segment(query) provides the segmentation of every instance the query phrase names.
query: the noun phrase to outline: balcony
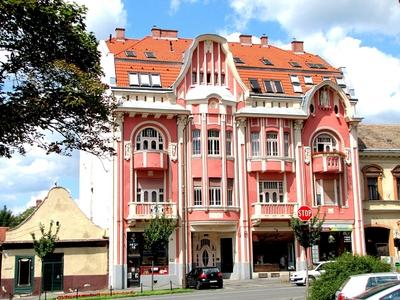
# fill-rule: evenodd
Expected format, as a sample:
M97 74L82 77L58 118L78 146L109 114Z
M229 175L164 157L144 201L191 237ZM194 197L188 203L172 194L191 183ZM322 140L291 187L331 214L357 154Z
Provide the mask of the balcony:
M376 212L393 212L397 213L400 212L400 201L398 200L369 200L365 201L362 201L363 209L365 211L367 211L371 213Z
M250 172L292 172L294 166L293 165L294 160L290 158L284 157L251 157L247 159L247 171Z
M168 167L168 157L167 152L160 150L145 150L141 151L135 151L133 155L134 162L134 166L133 166L135 170L166 170Z
M313 171L315 173L342 173L343 171L343 159L344 155L342 153L336 152L322 152L318 153L314 153L312 157L312 161Z
M160 203L148 202L144 203L138 202L131 202L128 204L129 208L129 214L127 219L131 221L142 219L140 220L147 220L159 216L163 215L167 218L177 219L177 213L176 204L170 202Z
M290 219L295 212L297 207L297 203L253 203L252 205L253 209L253 213L251 218L254 224L259 223L262 219L266 219L270 220L275 219Z

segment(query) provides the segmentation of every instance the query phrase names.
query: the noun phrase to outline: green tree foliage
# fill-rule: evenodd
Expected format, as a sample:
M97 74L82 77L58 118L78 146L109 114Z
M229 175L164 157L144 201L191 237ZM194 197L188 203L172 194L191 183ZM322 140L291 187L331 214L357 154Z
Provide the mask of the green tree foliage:
M52 231L54 225L54 221L52 220L51 219L48 232L45 232L45 228L44 224L40 223L39 225L41 234L42 236L38 239L36 239L36 237L35 233L31 233L32 238L33 240L33 244L34 250L38 257L42 260L47 255L53 253L55 248L55 244L58 239L58 233L60 228L60 224L57 222L56 226L56 230L54 234Z
M11 210L7 209L7 208L5 205L2 210L0 212L0 227L12 227L16 226L17 222L16 218L13 214Z
M337 258L335 262L327 264L325 268L326 272L322 275L320 279L315 281L311 288L310 300L331 300L335 299L335 293L346 280L351 275L376 272L387 272L391 269L390 265L385 263L377 258L370 256L354 256L349 253L345 253Z
M309 220L308 222L304 222L297 218L292 217L291 222L291 226L294 233L295 237L300 244L302 246L306 249L314 245L318 244L320 239L320 235L322 228L322 226L325 220L325 215L321 220L319 217L319 210L316 215Z
M12 228L15 227L21 223L29 216L30 216L35 209L35 207L31 207L27 209L21 213L17 215L14 215L10 209L9 211L5 205L2 210L0 212L0 227L8 227Z
M112 129L110 117L114 104L104 93L107 87L101 83L100 55L97 49L98 44L93 33L87 32L85 22L86 8L59 0L0 0L0 89L0 157L11 157L15 150L24 155L26 145L36 145L50 152L69 154L76 148L96 154L114 153L105 137Z
M146 227L144 231L144 243L146 248L151 250L152 254L155 255L157 249L162 249L168 245L169 238L175 229L175 221L171 219L167 218L163 215L154 217Z

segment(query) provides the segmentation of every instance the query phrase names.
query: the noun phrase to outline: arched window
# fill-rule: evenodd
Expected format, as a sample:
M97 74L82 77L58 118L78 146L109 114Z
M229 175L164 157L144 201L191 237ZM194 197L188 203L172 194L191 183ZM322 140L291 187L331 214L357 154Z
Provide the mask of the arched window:
M338 144L335 138L329 134L325 133L321 134L320 134L314 139L313 150L315 152L328 152L337 151L338 149Z
M156 130L153 128L145 128L137 135L136 142L136 150L163 150L163 138L161 134Z
M363 168L362 170L364 182L364 188L365 194L364 196L365 200L382 200L382 176L383 172L382 168L376 165L371 165Z
M394 199L400 200L400 165L397 165L392 171L393 180L394 188Z

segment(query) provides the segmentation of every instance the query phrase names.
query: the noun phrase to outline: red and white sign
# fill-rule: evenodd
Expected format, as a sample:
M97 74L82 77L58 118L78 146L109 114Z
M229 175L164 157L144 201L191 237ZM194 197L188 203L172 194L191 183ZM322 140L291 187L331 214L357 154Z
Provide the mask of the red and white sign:
M297 212L298 218L302 221L307 221L311 219L312 217L312 210L309 206L305 206L305 205L299 208Z

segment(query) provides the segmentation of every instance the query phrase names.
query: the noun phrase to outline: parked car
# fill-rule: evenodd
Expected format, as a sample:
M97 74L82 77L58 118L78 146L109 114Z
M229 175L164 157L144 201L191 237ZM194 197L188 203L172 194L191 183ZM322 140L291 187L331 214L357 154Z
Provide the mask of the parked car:
M352 300L395 300L400 299L400 281L394 281L392 282L388 282L374 287L353 298L350 299Z
M313 270L309 270L308 273L309 280L310 282L315 280L321 276L325 271L325 269L324 271L325 265L333 261L322 261L324 262L319 262L316 267ZM297 271L290 274L290 282L291 282L297 285L305 285L306 283L306 270L300 270L302 271Z
M349 299L358 295L378 285L388 282L400 280L400 273L385 272L383 273L371 273L355 275L350 276L342 285L336 293L336 300L342 300Z
M200 267L192 269L186 276L186 286L187 288L191 287L195 287L196 289L200 289L204 287L208 287L215 286L219 288L223 288L223 281L222 274L217 267Z

